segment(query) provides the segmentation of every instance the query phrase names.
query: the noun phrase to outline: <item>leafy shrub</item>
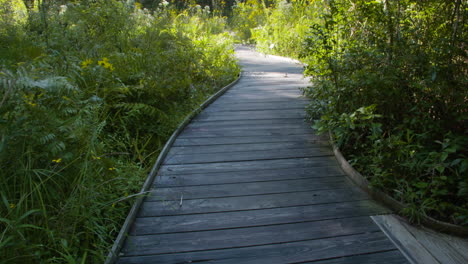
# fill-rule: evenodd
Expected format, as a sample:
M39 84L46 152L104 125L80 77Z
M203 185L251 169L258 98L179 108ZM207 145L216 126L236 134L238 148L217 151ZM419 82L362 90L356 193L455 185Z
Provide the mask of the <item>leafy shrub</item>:
M427 214L440 219L460 224L467 224L467 202L465 191L468 159L465 147L467 142L466 136L466 54L463 50L463 43L467 33L463 31L466 12L461 1L446 1L442 3L406 1L393 2L345 1L329 1L322 21L313 25L307 38L302 56L308 65L306 72L313 77L314 86L305 91L312 100L309 108L312 119L320 118L316 125L322 131L330 129L335 135L345 154L363 174L368 176L372 184L386 191L401 201L408 203L410 207L404 212L414 220L418 220L420 215ZM371 109L372 114L362 115ZM355 125L355 117L361 120Z

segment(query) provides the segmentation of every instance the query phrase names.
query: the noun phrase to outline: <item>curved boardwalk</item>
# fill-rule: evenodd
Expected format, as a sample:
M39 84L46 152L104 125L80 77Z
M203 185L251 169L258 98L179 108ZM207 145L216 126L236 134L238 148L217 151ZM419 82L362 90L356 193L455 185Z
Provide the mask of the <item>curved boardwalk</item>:
M302 67L288 59L272 56L264 56L244 48L239 48L237 52L245 73L240 82L206 109L191 122L179 136L167 157L156 178L154 191L143 203L122 251L118 263L290 263L407 263L407 261L369 216L387 212L349 182L339 167L326 140L316 135L309 125L304 122L304 107L307 102L297 87L308 85L301 75Z

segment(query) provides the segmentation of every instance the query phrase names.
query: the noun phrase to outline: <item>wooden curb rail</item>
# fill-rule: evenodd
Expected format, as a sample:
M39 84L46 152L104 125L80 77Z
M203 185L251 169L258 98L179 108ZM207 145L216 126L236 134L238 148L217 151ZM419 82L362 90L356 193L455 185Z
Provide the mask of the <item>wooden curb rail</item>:
M329 134L330 140L336 159L347 176L359 187L366 192L375 200L383 204L388 207L392 210L396 212L401 212L405 208L408 206L396 200L392 197L381 191L373 189L369 184L368 180L352 167L344 157L337 146L334 144L333 137L330 131ZM421 215L421 224L431 229L445 233L461 237L468 237L468 228L461 226L448 223L440 221L425 215Z
M151 186L165 158L177 137L190 122L194 118L204 109L222 95L239 81L242 76L242 71L235 80L211 96L196 109L191 112L178 126L164 146L146 179L141 190L132 206L128 215L106 259L105 264L111 264L115 262L122 247L129 230L147 193L148 193Z

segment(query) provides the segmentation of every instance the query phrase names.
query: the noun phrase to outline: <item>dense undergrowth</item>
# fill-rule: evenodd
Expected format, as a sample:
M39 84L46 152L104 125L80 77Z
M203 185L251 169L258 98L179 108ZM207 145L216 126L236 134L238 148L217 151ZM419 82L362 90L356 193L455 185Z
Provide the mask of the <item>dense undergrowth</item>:
M208 9L193 4L184 10L177 10L163 1L150 12L132 1L62 1L62 6L50 1L36 1L36 6L27 11L22 1L0 0L0 247L0 263L101 263L127 214L132 199L138 192L149 168L165 142L182 118L209 95L235 78L239 71L234 59L231 38L224 30L225 18L212 15Z
M312 1L298 0L278 1L248 1L234 7L233 27L240 40L255 43L261 51L301 58L306 65L306 74L311 76L313 85L303 92L312 99L308 109L311 120L316 120L314 127L323 132L331 131L344 154L358 170L364 174L375 188L382 190L409 205L402 213L417 222L423 214L460 225L468 225L467 97L467 9L466 2L460 0L430 1L403 0L391 1L346 0Z

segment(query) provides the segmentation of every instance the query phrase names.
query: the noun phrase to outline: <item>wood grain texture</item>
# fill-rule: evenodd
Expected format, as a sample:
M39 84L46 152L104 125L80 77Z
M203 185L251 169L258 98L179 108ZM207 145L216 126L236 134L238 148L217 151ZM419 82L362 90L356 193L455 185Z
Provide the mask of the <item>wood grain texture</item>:
M326 220L311 222L298 223L252 227L203 231L197 231L182 233L178 233L151 235L130 236L127 240L127 245L124 252L127 256L147 254L176 253L191 251L211 250L255 246L324 238L336 236L343 236L362 233L379 231L378 227L374 225L369 217L357 217L353 218Z
M424 228L412 226L403 219L395 215L382 215L380 216L373 216L372 219L379 224L390 237L395 240L397 245L404 248L404 251L414 263L421 264L442 264L446 263L455 264L463 264L468 263L468 240L436 232Z
M292 179L276 181L251 182L247 183L236 183L213 185L184 186L180 187L158 187L151 193L155 195L148 196L147 200L160 199L160 196L167 200L172 200L177 199L182 196L185 199L217 198L226 197L231 197L251 195L268 194L291 192L298 192L318 190L323 190L341 188L345 188L349 185L349 181L340 175L335 177L300 179Z
M251 264L266 263L279 264L312 261L341 257L393 250L396 248L383 233L379 232L368 233L311 240L249 247L202 251L189 252L172 254L147 255L121 258L118 263L136 264L139 263L190 263L194 262L219 263L227 264L236 263ZM380 259L380 263L384 263L385 259ZM408 263L403 260L401 264Z
M288 158L296 158L317 157L332 156L333 154L330 150L317 148L297 148L299 149L271 150L256 150L232 152L210 153L203 153L205 154L198 153L197 155L189 154L178 154L170 155L165 159L166 164L187 164L202 163L225 162L237 161L260 160L285 159Z
M388 210L368 200L359 200L361 201L343 202L273 208L268 209L264 208L249 210L232 211L196 214L169 216L141 217L136 219L131 235L138 235L185 232L234 228L253 226L276 225L288 223L307 222L322 220L345 218L369 215L369 213L376 214L388 213Z
M157 195L153 196L143 204L139 213L139 217L144 217L170 215L181 215L205 213L233 211L250 210L310 205L317 204L335 203L344 202L365 200L369 198L364 194L355 189L350 189L321 190L300 192L268 194L218 198L182 200L182 205L180 204L181 196L177 196L173 200Z
M308 148L309 149L317 149L325 151L330 151L330 148L317 145L310 142L268 142L266 143L235 144L218 145L204 146L176 146L171 148L169 155L185 154L183 155L192 154L222 153L238 152L247 151L264 151L296 149Z
M308 128L290 128L286 129L282 128L272 128L268 129L260 128L252 128L250 129L231 129L207 130L201 129L184 131L179 137L180 139L187 138L199 138L212 137L216 138L229 137L240 137L245 136L266 137L271 136L286 137L292 135L314 135L313 131Z
M192 120L178 136L159 170L151 190L145 198L127 238L118 263L256 263L303 263L307 262L328 263L407 263L406 259L369 216L389 213L389 211L370 200L368 195L357 188L345 177L334 156L326 136L317 134L305 120L305 108L307 101L299 88L309 85L308 80L302 77L302 67L291 60L275 56L265 56L241 47L238 52L245 73L237 85Z
M156 187L186 186L233 183L256 182L282 180L295 179L314 178L325 177L342 176L343 174L339 167L335 166L327 166L323 167L315 167L312 169L309 167L289 168L283 169L269 169L245 171L218 172L210 173L198 173L176 174L172 174L168 175L161 173L154 183Z
M323 157L315 157L283 159L265 160L238 161L232 162L220 162L200 164L182 164L170 165L170 164L162 166L160 172L168 175L171 174L178 174L197 171L195 172L200 173L219 172L238 171L251 170L274 169L294 168L307 166L308 167L321 167L333 164L334 157L330 156Z

